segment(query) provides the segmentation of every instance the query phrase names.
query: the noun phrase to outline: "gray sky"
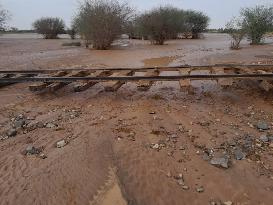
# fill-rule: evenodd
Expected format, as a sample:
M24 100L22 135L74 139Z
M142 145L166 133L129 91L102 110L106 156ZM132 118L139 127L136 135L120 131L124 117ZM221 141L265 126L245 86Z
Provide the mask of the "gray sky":
M202 11L206 13L211 19L210 28L216 28L223 27L230 18L239 14L239 10L243 7L254 6L258 4L273 4L273 0L127 0L133 7L140 11L147 10L154 7L167 4L186 9L193 9ZM12 19L9 23L10 27L11 26L17 27L21 29L30 29L31 25L34 20L43 16L51 16L62 17L65 21L69 27L72 17L75 13L81 0L0 0L0 2L4 8L8 9L12 15Z

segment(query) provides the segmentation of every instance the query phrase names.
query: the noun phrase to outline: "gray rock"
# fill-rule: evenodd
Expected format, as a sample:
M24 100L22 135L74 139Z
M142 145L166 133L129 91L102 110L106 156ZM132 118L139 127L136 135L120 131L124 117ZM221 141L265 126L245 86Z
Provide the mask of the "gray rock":
M260 138L260 141L265 142L263 143L269 142L269 138L265 135L261 135L263 136L260 136L259 140Z
M17 135L17 131L16 130L12 128L13 129L9 129L6 134L7 134L8 137L13 137Z
M25 120L23 119L20 119L16 120L13 124L13 128L16 129L22 128L25 124Z
M62 140L56 143L57 148L61 148L65 146L66 145L66 141L64 140Z
M25 150L25 154L28 155L33 155L38 154L42 151L40 149L36 148L32 145L28 145L26 149Z
M268 140L271 142L273 142L273 136L268 136Z
M268 124L266 122L262 121L261 121L257 123L257 129L264 131L264 130L268 130L269 128Z
M53 128L57 127L55 124L51 123L47 123L46 126L46 128Z
M228 162L229 164L229 159L226 157L215 157L211 159L210 164L218 167L227 168L225 169L229 168Z
M203 160L208 161L210 160L210 158L208 154L206 153L204 153L203 158L202 156Z
M245 152L244 154L240 148L237 148L234 152L234 156L236 160L241 160L245 159L246 155Z

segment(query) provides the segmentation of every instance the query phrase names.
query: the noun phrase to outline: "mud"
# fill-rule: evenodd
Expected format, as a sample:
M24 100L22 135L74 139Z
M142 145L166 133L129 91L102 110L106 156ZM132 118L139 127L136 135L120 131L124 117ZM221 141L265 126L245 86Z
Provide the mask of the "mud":
M263 92L255 81L238 81L232 86L224 89L214 82L199 81L192 83L196 91L192 94L181 91L178 82L157 83L147 92L139 92L133 82L123 86L115 93L105 93L101 84L81 93L74 93L72 84L54 93L33 94L28 91L28 84L17 84L0 89L0 136L4 136L6 131L11 128L12 123L21 113L27 120L26 125L19 129L16 136L0 140L0 204L94 204L143 205L208 204L220 201L224 203L230 201L234 204L272 205L273 179L273 150L270 142L260 142L260 136L266 134L272 137L273 115L273 97L271 92ZM205 39L169 41L165 46L152 46L146 41L132 41L128 47L116 47L110 51L95 51L77 47L65 48L60 45L69 39L54 40L6 38L0 38L0 61L1 69L25 69L86 67L113 67L160 66L184 64L245 63L273 63L270 58L264 57L272 55L273 49L272 44L257 46L249 46L244 42L242 50L230 52L228 36L216 34L207 34ZM212 166L203 156L212 150L216 156L226 154L230 157L229 168L225 169ZM47 158L43 159L38 155L22 155L29 143L40 149ZM240 147L247 155L245 160L235 160L233 152L236 147ZM269 126L269 130L262 132L255 127L259 121L265 121ZM56 142L64 140L68 143L62 148L56 148ZM182 173L184 186L179 185L178 177ZM247 143L251 143L251 148L245 149ZM38 122L43 126L35 126ZM45 126L49 123L55 126ZM199 194L200 187L204 189Z

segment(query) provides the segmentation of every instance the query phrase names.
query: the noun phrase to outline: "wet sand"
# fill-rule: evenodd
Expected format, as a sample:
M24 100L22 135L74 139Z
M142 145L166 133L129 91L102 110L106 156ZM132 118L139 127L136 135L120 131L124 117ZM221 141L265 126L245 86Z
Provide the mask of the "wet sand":
M73 93L72 84L54 93L36 95L28 91L28 84L17 84L0 89L0 137L8 130L21 113L26 119L26 124L18 130L17 135L0 141L0 204L99 204L108 205L113 204L122 205L126 204L139 205L212 204L212 202L233 202L233 204L270 205L273 199L273 149L270 142L261 142L260 137L265 134L273 136L273 97L271 92L263 92L255 81L240 81L225 90L214 82L193 82L195 89L194 95L181 91L178 82L158 82L147 92L139 92L133 82L123 86L115 93L104 93L103 86L99 84L82 93ZM116 47L110 51L98 51L81 48L62 47L61 44L69 40L16 39L0 38L0 69L26 69L86 67L117 67L160 66L186 64L245 63L273 63L273 45L249 46L244 42L242 51L229 51L228 35L210 34L204 39L198 40L183 40L169 41L165 46L150 46L149 42L133 40L128 48ZM212 149L215 156L226 154L229 158L229 169L214 167L203 156ZM39 155L23 155L24 150L30 144L42 151L48 157L44 159ZM234 149L241 147L247 159L239 160L234 159ZM265 121L270 129L261 133L255 126L260 121ZM64 139L67 143L65 147L57 148L56 143ZM181 173L183 177L183 186L179 184ZM244 146L251 141L251 149Z

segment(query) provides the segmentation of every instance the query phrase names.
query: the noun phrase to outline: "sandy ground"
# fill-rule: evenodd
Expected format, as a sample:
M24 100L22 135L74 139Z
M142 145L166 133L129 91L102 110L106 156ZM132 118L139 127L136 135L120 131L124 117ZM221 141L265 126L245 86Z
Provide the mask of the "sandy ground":
M28 91L28 84L18 84L0 89L0 204L47 204L142 205L210 204L271 205L273 198L273 96L271 92L263 92L255 81L240 81L225 90L214 82L196 81L192 83L195 89L194 95L181 91L178 82L157 83L147 92L138 92L135 84L129 83L114 93L104 93L103 85L99 84L82 93L73 93L71 84L55 93L36 95ZM191 64L238 63L273 63L273 45L249 46L244 42L242 50L230 52L228 35L208 34L204 40L180 40L167 42L165 46L152 46L146 41L131 41L129 46L125 48L114 47L112 51L97 51L81 48L60 46L69 39L53 40L7 37L0 39L0 69L28 69L82 67L128 67ZM217 161L218 157L229 163L220 167L214 166L210 160ZM18 128L15 136L7 138L6 133L12 126ZM57 148L56 143L65 140L65 146ZM263 131L256 128L259 123L266 127ZM273 43L270 38L267 43Z

